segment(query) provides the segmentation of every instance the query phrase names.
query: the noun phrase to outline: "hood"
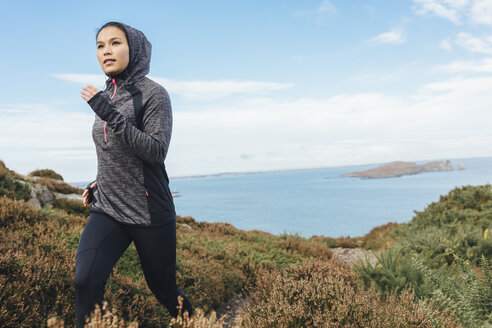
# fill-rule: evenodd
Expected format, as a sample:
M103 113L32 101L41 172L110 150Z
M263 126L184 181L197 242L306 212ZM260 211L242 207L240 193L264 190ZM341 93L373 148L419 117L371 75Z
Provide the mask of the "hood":
M106 86L109 86L112 81L113 76L118 84L122 83L129 84L133 84L141 78L148 74L150 69L150 65L152 45L147 39L143 32L128 25L121 23L125 29L127 39L129 46L129 63L124 71L115 76L107 75L109 77L106 81Z

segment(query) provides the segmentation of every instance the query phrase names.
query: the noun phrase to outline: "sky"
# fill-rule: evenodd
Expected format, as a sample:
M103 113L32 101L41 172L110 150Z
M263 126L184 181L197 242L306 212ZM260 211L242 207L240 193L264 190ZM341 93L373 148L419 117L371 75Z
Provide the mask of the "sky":
M37 169L49 168L59 173L69 182L94 180L97 173L97 159L92 134L95 113L80 96L80 89L88 83L102 90L106 77L96 59L95 33L107 21L119 21L141 30L153 45L149 77L164 86L170 94L173 114L173 131L165 163L169 177L233 172L246 172L380 163L398 160L413 161L492 156L492 0L430 0L386 1L379 0L229 1L6 1L0 0L0 27L2 41L0 90L0 159L10 168L23 175Z

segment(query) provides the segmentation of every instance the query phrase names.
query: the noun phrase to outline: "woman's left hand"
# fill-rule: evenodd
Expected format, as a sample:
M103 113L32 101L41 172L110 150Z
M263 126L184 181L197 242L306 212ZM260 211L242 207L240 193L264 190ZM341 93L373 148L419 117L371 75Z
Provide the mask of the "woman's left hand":
M84 100L88 101L96 94L100 91L91 85L88 85L82 89L85 91L81 91L81 96Z

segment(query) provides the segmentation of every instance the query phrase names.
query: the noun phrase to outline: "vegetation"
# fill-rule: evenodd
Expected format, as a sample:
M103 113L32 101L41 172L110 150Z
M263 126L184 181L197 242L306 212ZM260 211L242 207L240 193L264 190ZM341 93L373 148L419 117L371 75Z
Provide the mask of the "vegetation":
M307 262L280 272L276 270L262 270L256 285L251 295L251 304L242 317L241 327L363 327L368 328L393 327L434 327L431 320L426 316L424 310L415 303L413 294L410 289L406 289L399 295L393 293L384 298L373 288L366 289L358 283L358 277L349 266L333 260L327 261L316 260L311 263ZM452 317L431 309L434 320L445 327L462 327Z
M5 195L10 198L27 200L30 198L31 190L28 184L16 180L16 174L8 169L5 165L3 161L0 161L0 197Z
M64 182L60 182L51 178L46 177L42 177L38 179L37 178L36 183L41 184L47 187L50 191L65 194L72 194L70 193L82 194L83 190L79 188L75 187L72 186Z
M193 303L196 313L190 319L186 315L173 321L150 291L145 281L134 244L130 246L117 263L106 285L105 299L112 309L103 315L97 310L91 314L93 327L135 327L137 322L140 327L171 325L175 327L221 327L225 318L217 319L216 312L238 294L245 295L250 305L240 315L235 327L486 327L491 321L491 288L490 269L491 249L489 233L492 215L492 187L488 186L456 188L420 213L408 224L392 223L373 229L367 236L334 238L315 236L308 238L286 233L279 236L260 231L242 231L226 223L197 222L191 217L177 217L177 283ZM74 286L75 257L80 236L88 219L89 209L76 202L57 200L53 207L45 206L38 210L17 195L15 183L2 183L4 191L0 199L0 327L41 327L73 327L75 323ZM380 251L377 264L363 263L352 267L334 260L330 247L360 247ZM9 177L14 181L18 180L16 173L9 170L0 161L0 184ZM36 180L57 184L52 178L42 177Z
M59 174L52 170L48 169L43 169L45 170L36 170L29 173L29 176L44 177L63 181L63 177Z
M387 294L393 291L399 293L410 285L414 289L416 299L423 304L431 300L441 308L451 311L465 327L473 327L492 326L492 288L489 264L492 258L492 243L488 233L492 223L492 185L483 186L466 186L451 190L447 195L441 196L439 201L431 203L423 212L416 212L416 216L407 224L402 224L380 238L388 240L394 240L391 246L378 256L378 263L375 267L368 262L355 266L366 287L374 285L378 291Z

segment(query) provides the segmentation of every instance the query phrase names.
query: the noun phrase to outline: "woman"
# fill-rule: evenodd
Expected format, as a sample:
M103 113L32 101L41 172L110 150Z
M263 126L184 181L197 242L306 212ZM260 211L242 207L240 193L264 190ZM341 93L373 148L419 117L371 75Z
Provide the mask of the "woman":
M151 44L142 32L123 23L109 22L101 27L96 36L98 61L107 76L106 89L101 91L89 85L83 88L80 95L90 106L96 114L92 134L95 143L98 162L97 179L89 184L83 194L85 205L92 204L90 217L81 236L77 250L75 280L77 327L83 327L87 316L93 310L96 302L102 307L105 284L115 264L131 243L135 243L147 284L156 297L167 309L173 317L177 317L178 294L183 297L183 309L191 315L193 311L190 301L176 285L175 275L176 267L176 214L164 162L167 153L172 131L172 114L170 101L167 91L160 85L145 76L149 71L151 55Z

